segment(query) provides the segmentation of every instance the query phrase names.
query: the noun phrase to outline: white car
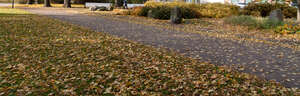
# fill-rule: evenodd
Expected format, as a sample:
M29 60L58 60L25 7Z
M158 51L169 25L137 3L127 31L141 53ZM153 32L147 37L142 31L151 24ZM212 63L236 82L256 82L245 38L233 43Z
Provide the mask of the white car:
M237 3L234 5L240 6L238 7L243 8L249 4L246 3Z

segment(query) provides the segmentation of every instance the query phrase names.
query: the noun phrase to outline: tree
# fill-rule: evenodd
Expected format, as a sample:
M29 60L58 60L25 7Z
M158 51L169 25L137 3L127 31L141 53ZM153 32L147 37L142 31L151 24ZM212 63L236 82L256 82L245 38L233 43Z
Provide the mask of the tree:
M123 5L123 1L121 0L115 0L114 4L115 2L115 7L121 7Z
M300 0L297 0L297 22L300 22Z
M51 7L50 0L44 0L44 7Z
M35 0L35 4L40 4L40 0Z
M27 4L34 4L34 0L27 0Z
M71 0L64 0L64 7L67 8L71 8Z

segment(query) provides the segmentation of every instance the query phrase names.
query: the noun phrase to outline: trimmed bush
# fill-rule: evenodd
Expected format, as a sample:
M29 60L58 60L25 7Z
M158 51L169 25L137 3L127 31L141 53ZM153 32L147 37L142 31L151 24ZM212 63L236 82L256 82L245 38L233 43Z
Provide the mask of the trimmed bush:
M143 12L142 12L144 8L142 7L134 7L132 10L132 15L141 16L146 16L147 15L147 11ZM143 15L144 14L146 15Z
M165 20L170 19L171 7L170 7L163 5L164 6L159 6L149 9L153 11L152 12L151 16L156 19L161 19Z
M274 19L263 19L261 25L260 23L260 28L265 29L267 29L276 28L276 27L284 25L284 22Z
M122 9L114 9L113 12L117 15L131 15L132 12L128 10Z
M181 10L182 14L183 12L182 17L188 19L196 18L200 18L201 17L201 13L195 8L192 8L192 6L182 6L181 8L180 6Z
M170 19L171 9L172 9L176 6L179 7L182 13L182 17L186 19L197 18L201 17L200 16L199 12L198 11L195 7L192 6L195 4L191 4L180 2L165 3L163 2L148 2L146 3L145 4L145 10L152 10L152 11L154 18L159 19ZM163 17L160 17L161 16Z
M170 15L171 9L175 7L175 6L179 7L182 13L182 17L186 19L198 18L202 17L213 18L220 18L235 15L239 14L239 7L234 5L230 5L217 3L205 4L194 4L179 2L168 2L170 3L162 2L147 2L146 4L145 2L145 7L139 7L133 8L133 15L143 16L147 16L147 12L148 14L149 10L152 10L152 16L157 19L170 19Z
M213 18L221 18L230 16L234 15L238 15L239 13L239 7L234 5L225 4L217 3L210 3L208 4L201 4L198 10L199 10L202 17Z
M247 15L257 16L261 16L264 17L269 16L270 12L273 10L277 9L281 9L286 19L287 18L291 18L296 17L297 13L297 9L286 4L278 4L262 3L251 3L243 9L242 14Z
M259 23L257 19L251 16L247 16L241 15L243 16L234 16L226 18L224 20L225 23L235 25L239 25L251 27L258 27L259 25Z
M228 24L237 25L246 26L250 28L267 29L276 28L276 27L284 25L286 23L277 20L273 20L266 18L260 18L251 16L247 16L241 15L243 16L235 16L229 17L224 19L224 22Z

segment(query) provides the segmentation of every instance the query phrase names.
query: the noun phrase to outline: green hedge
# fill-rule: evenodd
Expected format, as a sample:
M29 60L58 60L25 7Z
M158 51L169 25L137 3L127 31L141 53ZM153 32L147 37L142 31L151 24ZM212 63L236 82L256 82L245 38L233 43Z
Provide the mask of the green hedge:
M246 26L250 28L267 29L272 29L285 24L285 22L280 21L276 20L272 20L267 18L256 17L250 16L240 15L242 16L234 16L228 17L224 19L224 22L228 24L237 25Z
M214 3L210 3L208 4L201 4L199 9L198 7L198 11L199 10L202 17L213 18L221 18L230 16L235 15L239 15L240 7L238 6L228 4Z
M290 5L284 4L278 4L262 3L251 3L243 9L242 14L247 15L257 16L261 16L264 17L269 16L270 12L273 10L277 9L281 9L283 13L286 18L292 18L297 16L297 8L289 6Z
M238 15L239 13L239 8L238 6L223 4L218 3L202 4L193 4L178 2L167 3L157 2L147 2L145 5L145 7L138 7L133 9L134 16L135 15L143 16L147 16L149 15L148 13L150 9L152 14L151 17L152 17L156 19L170 19L170 15L172 8L174 8L176 6L180 8L182 13L182 17L186 19L197 18L203 17L210 18L221 18L234 15Z

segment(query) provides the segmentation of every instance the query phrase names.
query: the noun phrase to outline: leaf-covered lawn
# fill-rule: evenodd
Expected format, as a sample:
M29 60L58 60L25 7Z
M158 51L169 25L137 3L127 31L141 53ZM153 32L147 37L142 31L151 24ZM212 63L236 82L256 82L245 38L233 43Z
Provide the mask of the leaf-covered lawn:
M87 29L45 17L34 15L10 15L6 14L0 16L0 95L145 95L143 96L152 95L217 95L270 95L274 94L281 95L297 95L296 90L289 89L273 82L262 80L248 74L235 72L227 68L215 66L210 64L204 63L162 50L152 48L126 40L107 35L99 32L95 32ZM9 10L1 8L0 14ZM10 9L10 12L19 12Z

